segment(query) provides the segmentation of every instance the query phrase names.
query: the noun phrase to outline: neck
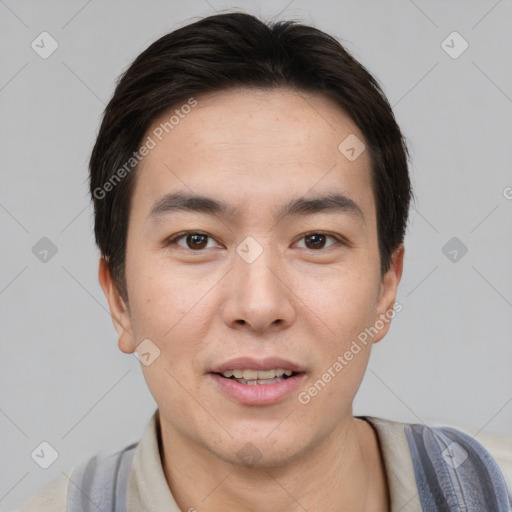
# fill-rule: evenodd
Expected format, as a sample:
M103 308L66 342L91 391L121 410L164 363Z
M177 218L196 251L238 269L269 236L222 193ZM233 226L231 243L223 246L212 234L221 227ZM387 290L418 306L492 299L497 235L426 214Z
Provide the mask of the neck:
M387 484L376 436L371 426L364 421L351 417L315 446L292 461L285 464L268 467L234 464L219 457L205 446L200 446L167 425L161 424L162 459L165 476L174 498L181 510L207 512L226 510L269 512L284 510L288 512L319 512L347 510L355 512L377 512L389 510Z

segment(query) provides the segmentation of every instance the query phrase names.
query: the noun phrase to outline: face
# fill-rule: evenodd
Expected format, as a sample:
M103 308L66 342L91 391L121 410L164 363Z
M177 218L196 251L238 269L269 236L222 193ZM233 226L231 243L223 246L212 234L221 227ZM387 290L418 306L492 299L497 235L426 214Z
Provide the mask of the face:
M104 264L100 263L100 280L109 301L122 351L131 354L140 343L148 365L142 364L145 379L159 407L163 433L224 460L242 465L244 450L254 450L261 458L255 464L271 466L293 461L322 442L328 435L352 422L352 402L363 377L372 343L381 340L390 324L379 320L392 309L401 272L403 248L395 253L390 270L381 277L374 198L371 185L369 152L364 151L356 158L340 144L349 136L365 141L359 129L341 109L325 97L282 90L235 89L196 97L197 104L160 140L151 134L170 118L169 112L155 121L147 134L157 142L138 167L131 205L126 254L126 278L129 304L122 304ZM354 349L354 342L366 328L383 325L376 334ZM232 378L221 372L237 370Z

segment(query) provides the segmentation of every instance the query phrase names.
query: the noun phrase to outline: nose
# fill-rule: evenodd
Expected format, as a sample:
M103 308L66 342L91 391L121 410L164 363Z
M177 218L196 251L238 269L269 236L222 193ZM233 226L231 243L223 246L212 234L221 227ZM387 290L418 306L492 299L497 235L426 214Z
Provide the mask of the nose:
M241 329L262 333L271 330L277 331L288 327L293 323L296 313L293 304L293 292L285 271L282 259L268 244L264 246L260 243L262 253L253 261L241 252L235 256L234 266L229 276L230 280L222 313L224 322L232 328ZM256 250L253 245L251 251Z

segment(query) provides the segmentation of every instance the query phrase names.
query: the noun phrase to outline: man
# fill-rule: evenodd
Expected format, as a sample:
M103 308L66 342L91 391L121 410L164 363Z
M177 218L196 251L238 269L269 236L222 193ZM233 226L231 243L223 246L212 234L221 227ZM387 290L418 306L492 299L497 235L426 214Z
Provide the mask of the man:
M95 208L95 235L101 254L98 279L107 298L122 352L138 354L147 384L158 406L141 441L105 459L93 458L50 484L22 510L82 511L86 510L169 511L327 511L370 512L429 510L506 511L510 506L504 481L496 463L475 440L457 431L353 416L352 404L365 372L372 345L384 337L397 308L396 294L402 273L405 233L411 195L405 142L389 105L376 81L336 40L314 28L288 22L267 25L250 15L234 13L209 17L165 35L141 54L122 77L106 110L90 163L90 186Z

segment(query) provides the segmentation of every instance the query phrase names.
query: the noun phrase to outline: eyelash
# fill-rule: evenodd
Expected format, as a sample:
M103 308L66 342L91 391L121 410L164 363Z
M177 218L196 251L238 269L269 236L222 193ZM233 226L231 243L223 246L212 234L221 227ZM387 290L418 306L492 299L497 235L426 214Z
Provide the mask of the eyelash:
M336 243L329 246L318 249L310 249L310 251L319 252L330 248L337 245L348 245L346 241L339 235L335 235L331 233L323 231L312 231L302 235L299 239L299 241L311 235L321 235L335 239ZM214 238L204 232L198 231L185 231L180 233L176 234L169 238L164 242L164 246L167 247L173 245L177 245L177 242L188 235L202 235L214 241ZM204 249L196 249L196 250L183 247L182 248L190 251L199 253L204 251Z

